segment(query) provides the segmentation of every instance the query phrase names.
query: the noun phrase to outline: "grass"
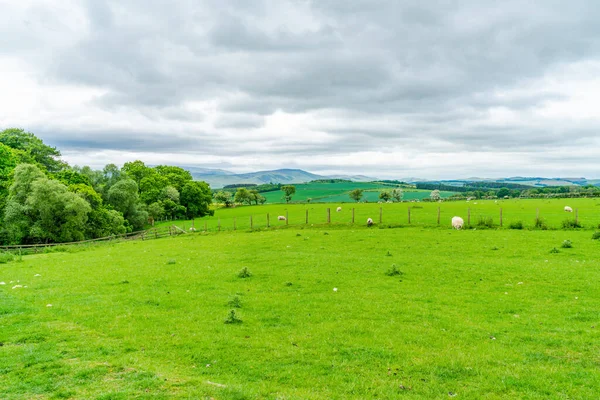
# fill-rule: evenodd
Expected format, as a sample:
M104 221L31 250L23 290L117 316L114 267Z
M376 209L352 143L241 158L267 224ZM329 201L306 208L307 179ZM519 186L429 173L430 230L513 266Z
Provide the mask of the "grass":
M460 398L514 399L595 398L600 384L600 325L600 306L598 244L587 231L485 229L458 231L417 227L388 229L342 226L338 229L311 228L300 231L294 228L266 231L193 234L159 240L107 244L76 253L37 254L0 265L0 317L0 385L3 399L41 398L139 399L283 399L448 398L450 392ZM568 239L574 246L554 254L548 251ZM252 271L251 279L240 279L237 274L246 266ZM394 273L393 265L401 265L401 274ZM24 288L10 289L18 281Z
M364 194L363 201L374 202L378 202L380 192L385 190L390 191L397 187L394 185L388 185L370 182L341 182L339 183L315 183L295 184L296 192L292 199L295 202L305 202L309 199L313 203L350 202L349 192L355 189L360 189L364 190ZM422 190L403 188L404 200L421 200L430 196L431 190ZM284 203L283 194L282 190L269 192L261 193L266 199L267 203ZM446 191L440 193L443 198L449 197L455 193Z
M576 225L570 224L565 228L596 229L600 222L600 199L521 199L502 200L452 201L437 203L433 202L381 204L373 203L287 204L271 204L255 206L243 206L226 209L218 209L213 217L206 217L193 221L197 230L204 230L205 223L208 231L216 232L220 220L222 230L233 230L234 222L237 230L250 230L250 216L255 230L267 227L267 214L269 214L269 227L285 227L285 221L277 221L277 215L288 216L289 228L306 227L306 214L308 210L309 218L308 227L326 224L328 207L330 212L332 226L348 227L352 220L352 209L355 208L355 224L361 225L366 223L367 218L372 218L377 225L390 226L408 226L408 209L410 208L411 226L426 227L437 227L437 212L440 207L440 227L449 228L452 216L461 216L467 224L469 210L471 215L471 228L477 228L480 222L483 228L500 228L500 209L502 209L503 220L502 229L518 226L525 230L536 229L563 229L566 213L562 209L567 204L578 210L578 221ZM175 221L178 226L188 230L191 226L192 221ZM380 209L382 213L382 225L378 224ZM157 226L175 223L171 222L157 222ZM539 210L540 221L536 225L536 217ZM338 206L342 207L342 212L335 212ZM570 221L574 221L574 216L569 213Z

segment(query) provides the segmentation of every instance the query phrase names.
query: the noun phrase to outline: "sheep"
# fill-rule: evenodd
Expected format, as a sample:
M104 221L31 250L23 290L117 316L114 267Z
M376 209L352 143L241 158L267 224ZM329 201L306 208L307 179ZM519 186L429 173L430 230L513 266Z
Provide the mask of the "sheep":
M460 217L456 216L452 218L452 226L453 228L458 230L462 229L464 225L464 220Z
M286 221L286 217L284 216L278 216L278 220L281 221Z
M341 212L342 211L342 207L337 207L336 212Z
M372 218L368 218L367 221L367 226L371 226L373 225L373 221Z
M193 227L191 227L190 226L189 231L194 232L197 230Z
M573 209L569 206L565 206L564 209L565 212L573 212Z

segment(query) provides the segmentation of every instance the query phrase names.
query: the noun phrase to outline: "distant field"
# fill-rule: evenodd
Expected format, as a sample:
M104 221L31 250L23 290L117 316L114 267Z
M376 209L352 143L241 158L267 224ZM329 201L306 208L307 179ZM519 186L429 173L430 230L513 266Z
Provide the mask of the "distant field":
M296 193L291 200L294 202L305 202L310 198L312 203L349 202L354 202L349 196L349 192L355 189L360 189L365 190L363 200L370 202L376 202L380 200L379 195L381 191L394 189L396 187L374 183L368 183L354 182L348 183L345 182L341 183L318 183L296 184ZM427 190L404 189L404 200L422 199L430 196L431 191ZM260 193L267 199L267 203L284 203L282 190L270 192ZM443 198L451 196L453 192L440 192Z
M250 229L250 216L252 216L253 228L264 228L267 223L267 214L270 214L270 226L284 226L285 222L276 220L278 215L288 216L288 225L304 225L306 220L306 210L309 214L309 224L319 225L327 222L327 211L329 207L332 225L346 225L352 223L352 209L355 208L355 224L364 224L368 217L379 223L379 211L381 207L383 225L400 226L408 226L408 208L412 209L410 225L422 227L437 227L437 212L440 207L440 227L449 227L452 216L460 216L468 223L468 214L470 209L472 227L476 228L481 219L490 218L494 227L499 227L501 208L503 216L503 228L508 229L512 223L522 222L525 229L533 229L537 212L548 229L561 229L564 220L574 220L576 214L563 212L564 206L568 205L577 211L579 223L586 229L596 229L600 223L600 199L512 199L508 200L461 201L406 203L381 204L373 203L288 204L269 204L260 206L246 206L217 210L214 216L196 220L195 224L198 229L203 229L205 223L209 231L216 231L220 222L222 230L233 229L234 221L237 229ZM180 225L189 229L191 221L180 221ZM342 212L335 212L338 206L342 207Z
M369 229L362 225L193 234L159 240L106 244L84 252L43 254L24 257L23 261L0 264L0 327L0 397L4 400L37 399L223 399L446 399L595 399L600 385L600 289L599 244L588 231L471 230L425 229L421 226L397 229ZM217 212L217 216L242 215L250 210L275 212L276 207L246 207ZM385 209L390 219L403 217L406 203ZM465 208L466 204L445 204L445 217ZM361 219L375 212L377 205L360 206ZM430 205L424 205L417 215L431 220ZM237 275L244 266L253 274L244 280ZM302 214L303 206L292 206L293 219ZM347 212L335 215L338 221L348 220ZM562 249L564 239L571 240L573 248Z

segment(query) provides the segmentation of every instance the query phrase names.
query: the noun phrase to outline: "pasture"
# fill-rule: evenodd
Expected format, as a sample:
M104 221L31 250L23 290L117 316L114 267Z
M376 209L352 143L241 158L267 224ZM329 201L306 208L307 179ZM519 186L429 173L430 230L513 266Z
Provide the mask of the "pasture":
M310 199L311 203L351 202L353 201L349 196L350 191L356 189L360 189L364 190L362 201L374 202L378 202L380 192L384 190L390 191L397 187L394 185L387 185L379 183L369 182L353 182L327 183L311 182L313 183L295 184L296 192L292 199L293 202L306 202ZM404 196L404 200L421 200L430 196L431 191L403 188ZM261 193L266 199L266 203L284 203L283 195L283 191L273 191ZM442 198L450 197L454 192L440 192Z
M352 209L354 209L354 225L363 225L369 217L379 225L385 227L449 227L452 216L461 216L467 223L470 212L471 228L489 228L481 223L487 224L491 220L492 228L500 228L500 213L502 212L502 229L510 229L511 225L521 222L524 229L534 229L538 214L545 229L562 229L564 221L574 221L575 213L564 212L564 206L569 205L576 211L579 224L585 229L597 229L600 224L600 198L581 198L577 199L522 199L500 200L451 201L439 203L431 202L409 202L385 204L369 203L287 204L273 204L217 209L213 217L205 217L194 221L194 225L197 230L217 231L232 230L235 225L236 230L251 229L266 228L268 213L270 227L286 227L286 221L277 221L278 216L287 216L287 226L312 226L327 225L327 209L329 209L331 227L352 227ZM175 224L187 229L191 227L193 221L176 221ZM438 225L438 207L440 211L440 224ZM382 224L378 224L381 209ZM161 222L158 226L174 222ZM338 205L343 209L336 213ZM407 218L410 208L410 224ZM305 223L308 211L308 224Z
M198 233L157 240L104 244L85 251L33 255L0 266L0 309L0 391L3 399L35 398L144 399L296 399L435 398L540 399L595 398L600 384L600 291L596 283L600 279L599 240L592 240L591 230L525 230L495 229L454 231L445 226L435 230L421 225L391 229L348 225L346 216L330 226L290 226L286 229ZM215 218L238 215L261 206L218 211ZM380 205L364 205L359 214L365 219ZM386 208L391 218L404 216L406 204L397 204L397 214ZM423 221L430 221L432 204L422 204ZM290 216L303 216L304 206L292 206ZM450 215L465 205L451 203L444 213ZM239 273L245 266L252 276L241 278ZM573 243L571 248L560 247L566 239ZM495 206L484 203L486 212ZM281 209L268 208L275 215Z

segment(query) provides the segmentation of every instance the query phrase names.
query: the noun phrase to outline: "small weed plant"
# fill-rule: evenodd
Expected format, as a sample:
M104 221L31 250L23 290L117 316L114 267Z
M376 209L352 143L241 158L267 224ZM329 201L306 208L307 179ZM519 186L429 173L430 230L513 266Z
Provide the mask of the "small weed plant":
M241 308L242 306L241 300L239 296L237 295L235 295L228 303L229 306L235 308Z
M167 261L167 265L172 265L176 264L176 260L174 259L170 259Z
M560 249L559 251L555 246L554 248L550 250L550 253L554 254L559 253L560 253Z
M548 228L548 227L544 219L540 217L537 217L534 221L534 226L536 229L547 230Z
M227 317L224 322L226 324L240 324L243 322L236 314L235 310L233 309L231 309Z
M0 264L8 263L9 262L14 260L14 256L12 254L8 253L0 252Z
M596 231L598 232L594 232L593 236L592 234L592 239L595 240L600 240L600 231Z
M396 264L392 264L391 268L388 269L385 274L388 276L396 276L403 275L403 272L399 270Z
M247 267L244 267L239 271L238 276L238 277L243 279L248 278L252 276L251 272L249 271Z
M569 240L564 240L561 246L563 248L572 248L573 246L571 241Z

